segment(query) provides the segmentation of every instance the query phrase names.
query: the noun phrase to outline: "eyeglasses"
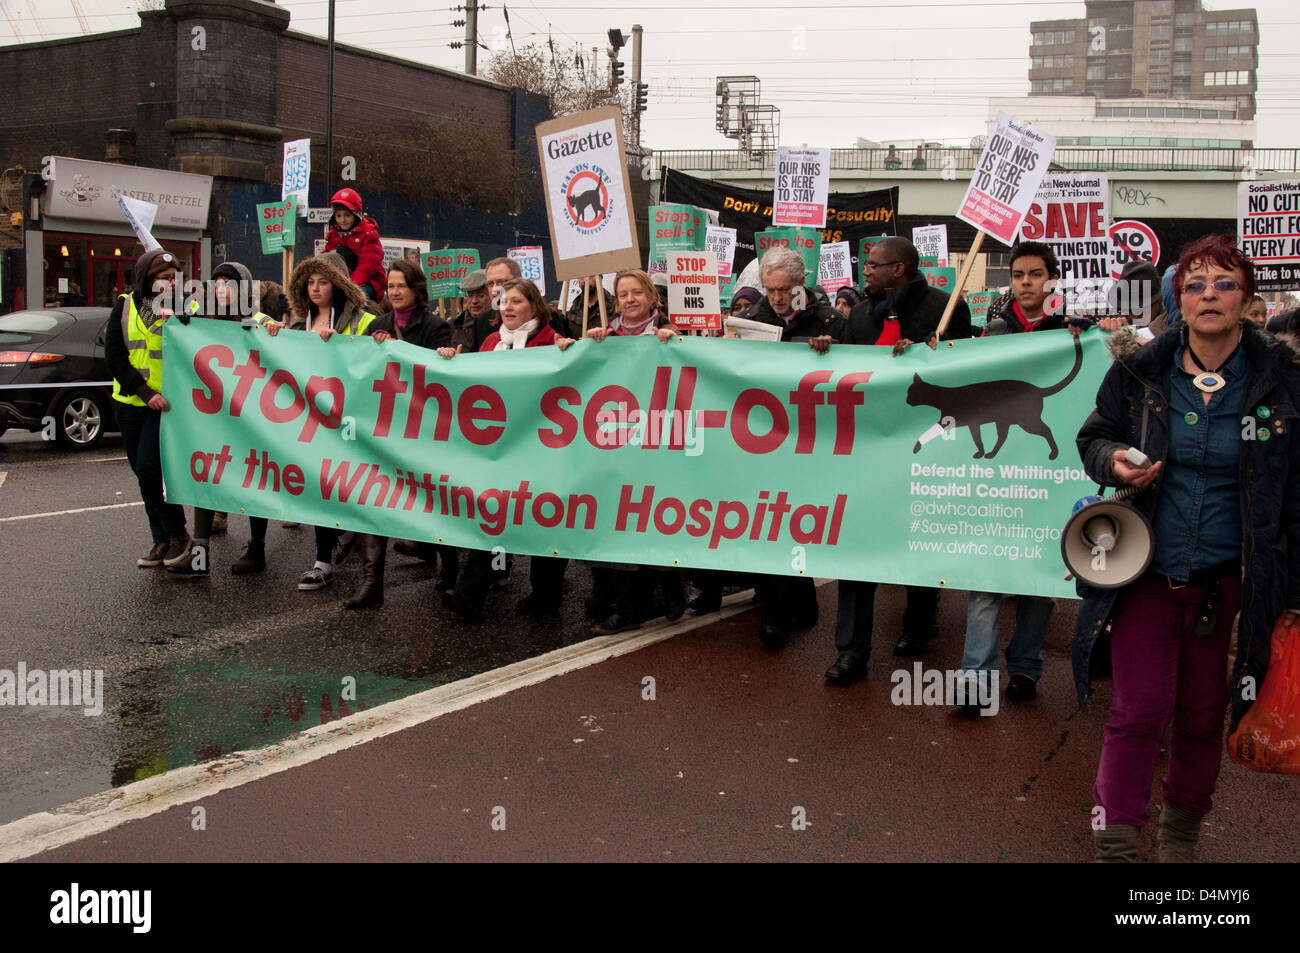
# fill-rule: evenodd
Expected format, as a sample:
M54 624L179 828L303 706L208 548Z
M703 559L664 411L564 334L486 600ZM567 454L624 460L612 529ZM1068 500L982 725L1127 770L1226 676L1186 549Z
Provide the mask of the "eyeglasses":
M869 270L880 267L901 263L901 261L897 260L881 262L873 262L869 259L864 262L864 268Z
M1215 291L1221 293L1228 293L1242 289L1242 284L1236 280L1228 279L1220 279L1211 283ZM1209 286L1205 281L1192 281L1182 284L1181 294L1195 296L1201 296Z

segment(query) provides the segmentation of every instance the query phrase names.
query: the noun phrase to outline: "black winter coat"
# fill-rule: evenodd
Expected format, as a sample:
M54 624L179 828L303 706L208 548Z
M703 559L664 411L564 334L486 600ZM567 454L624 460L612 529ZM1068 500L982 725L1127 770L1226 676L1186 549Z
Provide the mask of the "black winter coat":
M401 339L416 346L433 349L452 345L452 326L427 306L417 306L412 313L406 327L401 333ZM386 332L397 339L398 335L394 322L394 312L387 311L375 319L366 330L366 334L373 336L380 331Z
M1240 456L1243 586L1236 661L1233 672L1232 728L1250 707L1251 699L1243 696L1243 677L1252 676L1256 693L1268 667L1273 622L1289 608L1300 609L1300 360L1288 346L1244 320L1241 344L1248 361L1245 399L1240 411L1243 418L1251 418L1256 432L1268 430L1268 439L1243 439ZM1155 462L1167 459L1169 447L1168 392L1169 371L1182 334L1181 325L1167 330L1129 355L1118 358L1107 373L1098 392L1096 408L1078 433L1077 446L1087 474L1102 485L1117 486L1111 461L1114 450L1137 446ZM1077 616L1072 664L1081 708L1090 692L1089 662L1093 646L1108 620L1122 590L1098 589L1079 582L1075 585L1083 601ZM1130 502L1152 520L1158 499L1159 479L1154 487L1131 498Z
M930 286L923 275L918 274L894 299L894 310L900 322L900 333L903 338L923 344L936 329L949 299L948 294ZM879 339L889 314L889 302L886 295L876 297L870 296L853 308L848 319L848 336L844 343L872 345ZM970 310L965 301L958 300L944 335L945 341L972 337Z
M766 297L742 314L743 318L783 328L782 342L788 342L796 338L809 338L830 335L835 343L844 342L847 331L847 322L843 315L835 309L824 292L813 288L805 288L809 302L802 311L796 313L788 325L784 319L778 317Z

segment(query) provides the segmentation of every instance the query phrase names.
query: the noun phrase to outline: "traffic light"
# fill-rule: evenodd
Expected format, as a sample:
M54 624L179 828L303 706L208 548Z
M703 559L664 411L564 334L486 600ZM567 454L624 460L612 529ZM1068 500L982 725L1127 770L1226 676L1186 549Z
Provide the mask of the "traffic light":
M611 87L616 87L621 84L624 80L625 67L623 62L614 58L614 52L611 47L610 55Z
M637 107L638 111L643 112L646 110L648 102L648 84L643 82L637 84Z

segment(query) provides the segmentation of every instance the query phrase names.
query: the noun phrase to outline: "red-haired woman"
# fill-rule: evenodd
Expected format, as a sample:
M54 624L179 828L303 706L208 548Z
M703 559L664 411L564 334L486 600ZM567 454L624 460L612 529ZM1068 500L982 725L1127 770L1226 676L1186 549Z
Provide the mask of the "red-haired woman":
M1136 861L1140 829L1147 825L1152 780L1166 726L1173 725L1157 842L1160 861L1192 861L1202 818L1209 811L1222 758L1222 723L1229 696L1224 677L1234 619L1241 612L1231 702L1233 727L1248 708L1268 666L1271 630L1278 617L1300 615L1300 444L1295 428L1300 402L1300 369L1291 350L1243 318L1255 288L1253 264L1228 237L1208 235L1184 248L1174 282L1183 320L1111 366L1099 390L1096 409L1078 433L1078 449L1089 476L1102 484L1143 488L1131 502L1151 520L1155 550L1148 573L1124 589L1098 589L1080 584L1081 605L1075 637L1074 668L1081 705L1089 690L1089 662L1093 644L1110 619L1113 690L1094 793L1094 836L1098 860ZM1152 461L1139 468L1125 456L1134 446Z

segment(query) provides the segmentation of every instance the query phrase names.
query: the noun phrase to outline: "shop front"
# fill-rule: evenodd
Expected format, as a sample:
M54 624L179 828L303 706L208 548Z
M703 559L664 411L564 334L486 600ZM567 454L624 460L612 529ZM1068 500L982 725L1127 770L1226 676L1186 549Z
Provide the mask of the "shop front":
M54 156L41 195L33 194L31 217L25 234L27 307L68 307L84 305L111 306L118 295L130 289L134 262L144 251L112 193L114 186L123 194L158 206L151 233L164 248L176 255L184 279L202 279L211 273L211 240L206 236L212 181L209 176Z

